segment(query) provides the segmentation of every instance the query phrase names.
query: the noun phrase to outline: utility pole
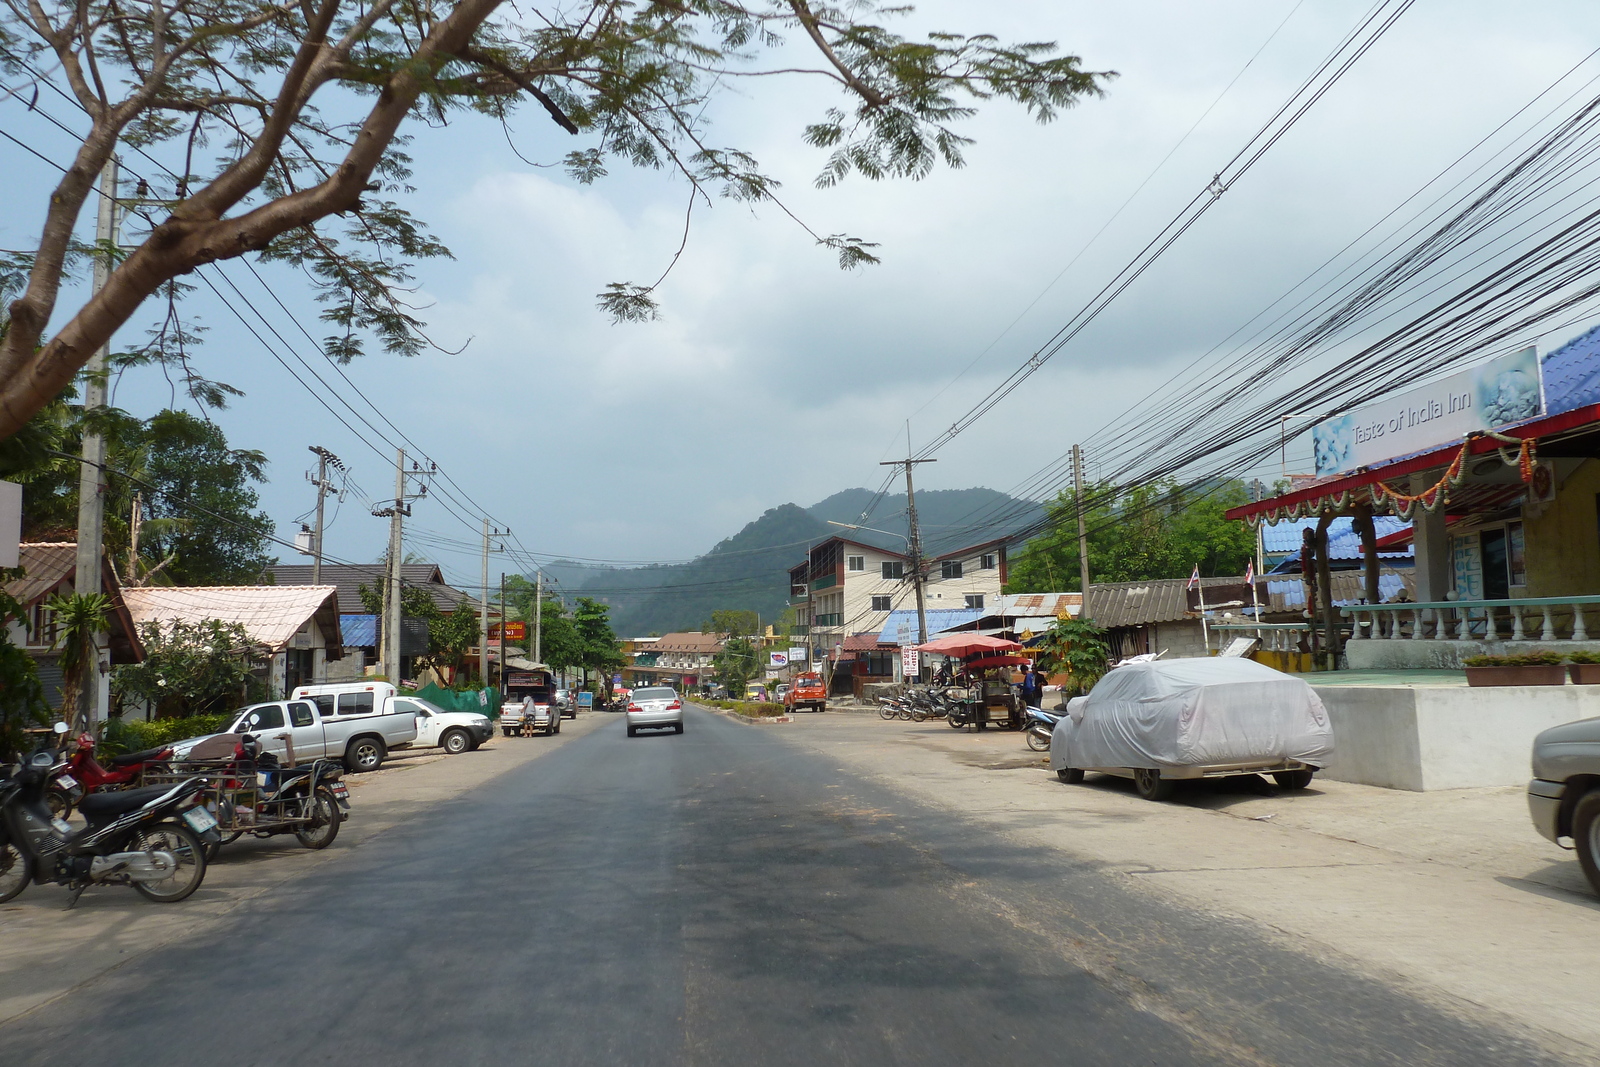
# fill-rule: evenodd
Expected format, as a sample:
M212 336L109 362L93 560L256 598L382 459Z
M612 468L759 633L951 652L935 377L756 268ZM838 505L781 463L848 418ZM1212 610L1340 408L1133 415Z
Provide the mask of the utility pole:
M102 593L102 560L104 520L104 491L106 447L103 435L94 430L92 419L82 439L74 587L76 595ZM97 294L105 287L113 268L112 249L119 244L119 164L115 155L108 159L101 173L96 228L97 251L93 265L92 290ZM95 351L87 365L83 411L87 417L105 408L107 397L107 366L110 346L109 339ZM99 655L97 650L95 668L90 674L91 682L80 695L79 709L84 713L84 721L92 724L101 717ZM73 709L65 709L70 721Z
M500 577L500 593L501 615L499 647L500 677L500 691L504 700L506 671L506 625L507 621L506 612L505 575L503 571Z
M934 459L917 459L909 457L905 460L883 461L879 465L904 466L906 479L908 505L907 510L909 534L908 545L912 568L912 574L918 617L919 645L928 641L920 538L915 508L912 467L917 464L938 461Z
M480 650L479 663L481 684L487 686L489 676L488 669L488 654L489 632L488 624L489 560L491 549L490 539L492 534L498 536L504 532L492 529L486 518L483 522L482 560L482 599L480 609ZM501 630L503 635L505 622L504 591L502 586L501 609ZM503 639L501 669L504 674Z
M1080 445L1074 444L1072 448L1072 456L1080 564L1080 587L1082 599L1081 615L1087 606L1087 595L1090 583L1090 573L1088 557L1088 545L1085 520L1083 485L1082 451Z
M533 660L534 664L542 664L542 571L536 571L536 592L534 618L534 633Z
M317 498L313 539L313 559L311 585L320 585L320 576L323 554L324 516L324 501L327 494L336 488L327 478L327 473L330 466L342 472L346 469L337 456L320 446L309 446L309 450L318 457L318 471L314 484L317 490Z
M403 516L408 509L405 500L405 452L401 448L397 453L395 497L390 515L390 534L388 556L388 570L384 603L382 668L390 684L398 685L401 677L401 569L403 549Z

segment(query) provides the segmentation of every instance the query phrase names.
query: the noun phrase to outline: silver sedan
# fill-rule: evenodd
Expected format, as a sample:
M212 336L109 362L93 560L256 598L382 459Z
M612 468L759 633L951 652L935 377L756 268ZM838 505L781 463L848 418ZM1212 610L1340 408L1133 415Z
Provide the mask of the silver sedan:
M679 694L671 687L650 687L633 690L626 712L626 728L629 737L634 737L640 729L672 728L675 733L683 733L683 706Z

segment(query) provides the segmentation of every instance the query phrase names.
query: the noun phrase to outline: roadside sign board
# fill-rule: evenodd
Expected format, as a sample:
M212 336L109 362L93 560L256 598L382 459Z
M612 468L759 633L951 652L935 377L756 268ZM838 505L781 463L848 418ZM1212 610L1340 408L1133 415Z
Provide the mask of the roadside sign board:
M578 693L578 707L581 709L592 709L594 694L586 691Z
M788 658L791 663L799 661L802 662L808 660L808 649L804 646L791 646L788 650Z
M920 651L913 648L907 648L902 651L903 672L906 677L914 677L920 674Z
M512 620L504 624L504 638L508 641L525 641L527 635L525 622L520 620ZM502 623L491 623L489 629L489 638L491 642L499 641L501 637Z
M769 651L768 658L769 656L768 668L783 668L788 666L789 660L787 652L775 651Z

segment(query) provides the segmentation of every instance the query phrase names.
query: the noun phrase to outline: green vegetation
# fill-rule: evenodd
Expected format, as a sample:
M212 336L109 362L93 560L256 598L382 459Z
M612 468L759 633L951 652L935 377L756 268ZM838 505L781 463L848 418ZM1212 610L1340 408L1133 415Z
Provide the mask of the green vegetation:
M747 637L735 637L726 641L721 649L713 656L712 667L716 679L731 694L744 692L745 684L762 672L758 652L753 642Z
M83 594L55 594L44 605L54 614L57 628L56 646L59 651L59 664L63 677L61 710L73 733L80 732L83 720L80 707L83 696L94 683L98 665L97 636L107 630L112 603L109 597L101 593Z
M102 755L112 755L162 746L181 740L219 732L233 718L233 711L220 714L161 719L153 721L110 719L102 726L101 736Z
M1105 482L1088 488L1085 493L1091 581L1100 583L1188 577L1197 564L1203 576L1241 575L1254 552L1255 536L1247 524L1223 518L1225 510L1249 501L1243 482L1230 480L1207 487L1185 490L1170 480L1121 492ZM1006 593L1080 590L1080 573L1075 501L1072 492L1063 492L1049 508L1051 526L1010 560Z
M175 622L162 625L146 624L140 632L147 657L139 663L116 666L111 677L112 694L120 704L135 699L153 708L152 718L182 720L213 714L271 697L268 686L251 672L249 638L242 624L205 620L193 623Z
M787 713L785 706L778 703L695 698L693 702L726 710L752 718L764 718L781 717Z
M1087 693L1107 671L1110 651L1104 630L1095 626L1091 620L1068 619L1057 621L1036 646L1039 666L1047 673L1067 673L1079 693Z
M49 722L49 711L34 659L10 640L9 629L0 624L0 762L8 762L25 748L25 729L41 726ZM23 604L0 590L0 620L23 615ZM0 582L7 582L23 576L23 570L19 569L0 570Z
M1563 655L1552 651L1537 651L1524 653L1501 655L1482 655L1466 657L1461 661L1466 667L1502 667L1558 665L1563 662ZM1587 660L1573 660L1577 662L1591 662ZM1575 652L1572 656L1583 655Z

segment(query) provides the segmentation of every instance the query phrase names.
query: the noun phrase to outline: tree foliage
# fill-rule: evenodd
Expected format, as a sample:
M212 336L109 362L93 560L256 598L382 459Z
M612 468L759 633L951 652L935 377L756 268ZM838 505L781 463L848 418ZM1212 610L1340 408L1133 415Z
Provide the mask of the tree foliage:
M760 615L753 610L735 609L721 609L712 611L709 619L702 624L701 629L706 633L727 634L731 636L746 636L758 634L760 627Z
M1080 692L1087 692L1105 673L1108 668L1110 649L1104 630L1094 625L1092 620L1068 618L1057 621L1035 647L1038 651L1038 665L1047 673L1066 673Z
M141 635L146 654L141 662L115 667L111 680L113 695L122 703L135 699L151 706L155 718L185 718L221 713L269 696L269 686L252 672L250 639L242 624L202 619L192 623L179 621L142 626Z
M1169 481L1122 491L1103 483L1085 489L1091 582L1100 583L1188 577L1198 564L1202 576L1241 575L1255 548L1254 534L1246 524L1224 518L1224 511L1249 500L1243 482L1233 480L1197 489L1184 489ZM1006 593L1078 590L1080 583L1079 555L1075 503L1072 493L1064 491L1049 508L1049 527L1010 560Z
M0 589L0 762L10 762L25 746L25 729L48 722L49 710L34 658L11 641L11 628L4 624L9 620L21 618L26 610L22 603ZM8 581L25 576L21 568L0 570L0 581Z
M56 647L59 651L59 665L63 675L61 711L74 734L84 726L83 696L94 686L98 663L98 636L108 630L112 601L103 593L58 593L45 602L45 607L54 614L57 630Z
M78 503L81 439L90 426L102 433L107 443L107 471L104 494L106 550L123 581L197 585L254 583L275 557L269 548L274 523L259 507L258 485L265 481L266 458L260 451L231 448L220 426L186 412L167 409L144 421L110 408L87 420L78 404L59 398L47 405L18 435L0 442L0 477L25 485L24 538L46 539L75 538ZM131 554L134 505L140 517L138 555Z
M771 203L794 219L778 199L778 184L747 151L711 140L705 112L711 96L748 78L776 74L824 79L842 96L803 131L807 142L829 153L816 184L830 186L853 172L871 179L926 176L939 162L960 167L968 140L956 130L981 101L1014 100L1041 122L1101 89L1107 77L1046 42L1005 45L992 36L934 33L912 40L887 26L909 9L873 0L597 0L568 4L464 0L442 7L423 0L29 0L0 5L0 72L80 108L88 126L45 205L40 243L9 270L27 272L0 345L0 439L13 434L69 384L91 354L153 296L167 301L167 312L144 351L147 358L185 368L198 332L178 314L183 275L216 261L253 254L299 267L323 300L329 357L350 360L372 339L394 353L412 354L428 342L409 294L415 261L449 252L400 202L411 192L405 120L440 124L470 112L505 124L520 100L533 100L572 147L561 160L578 182L597 181L614 161L671 170L689 182L693 202ZM104 164L115 151L140 155L150 187L135 210L134 247L114 268L107 285L77 309L57 309L64 272L78 249L74 235ZM652 318L657 281L609 283L596 299L618 321ZM806 228L847 269L877 260L871 241ZM788 37L807 41L809 59L784 50Z
M747 683L761 672L758 650L750 638L741 636L728 639L713 658L713 668L716 678L726 689L730 697L742 697Z

